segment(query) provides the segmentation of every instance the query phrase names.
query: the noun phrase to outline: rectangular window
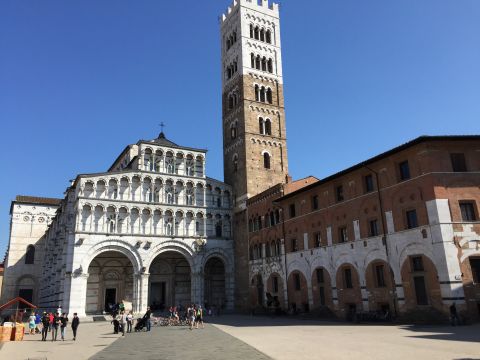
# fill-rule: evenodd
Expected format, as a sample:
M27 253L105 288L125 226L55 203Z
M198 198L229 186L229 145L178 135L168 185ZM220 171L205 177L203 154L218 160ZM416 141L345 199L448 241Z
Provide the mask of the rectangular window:
M384 273L384 265L376 265L375 267L375 271L376 277L377 287L384 287L386 286L385 282Z
M418 222L417 217L416 210L408 210L410 211L406 211L406 216L407 228L410 229L418 227Z
M377 218L369 221L369 235L370 237L377 236L379 235L378 224Z
M365 191L366 193L371 192L374 190L373 176L371 175L366 175L364 178L365 187Z
M353 288L352 275L351 270L350 268L346 268L345 270L344 268L344 275L345 287L349 289Z
M274 293L277 293L278 291L278 278L277 276L273 276L272 281L272 288Z
M314 246L318 248L319 247L321 246L321 237L320 232L316 232L318 233L314 233L314 242L315 242Z
M313 197L312 195L312 208L313 212L314 210L318 210L319 206L318 199L318 195L314 195Z
M292 239L291 242L292 248L292 252L294 252L298 251L298 243L296 239Z
M412 258L412 265L413 271L424 271L423 260L421 256L415 256L413 257Z
M464 201L460 202L460 208L461 212L462 220L466 222L476 221L476 217L474 205L474 202L462 202Z
M343 186L341 185L336 187L336 198L337 202L343 201L344 199L343 190Z
M475 284L479 284L480 282L480 258L470 258L469 260L472 274L473 280L473 281Z
M409 165L408 161L404 161L400 163L399 164L399 170L400 180L402 181L410 179L410 174Z
M295 273L294 276L295 289L296 291L300 291L301 289L300 275L297 273Z
M322 286L319 287L320 304L321 306L325 306L326 302L325 297L325 288Z
M348 240L347 229L346 227L343 227L339 228L339 242L342 243L347 242Z
M289 205L289 212L290 218L294 218L296 215L296 210L295 205L294 203Z
M317 283L324 283L324 274L323 269L316 269L317 281Z
M465 158L465 155L462 153L451 153L450 156L451 158L452 168L454 172L466 172L467 170Z

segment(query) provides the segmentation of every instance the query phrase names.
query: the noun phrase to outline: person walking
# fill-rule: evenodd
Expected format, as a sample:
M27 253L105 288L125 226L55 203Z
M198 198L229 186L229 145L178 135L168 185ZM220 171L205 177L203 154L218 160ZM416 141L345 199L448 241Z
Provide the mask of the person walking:
M126 325L127 321L127 316L125 312L123 312L125 311L121 312L120 320L120 324L122 333L122 336L125 336Z
M30 335L34 335L35 333L35 327L36 327L35 323L36 317L34 312L32 312L28 319L29 325L29 333Z
M126 318L127 324L127 333L131 333L132 332L132 328L133 316L130 311L129 311Z
M195 321L196 325L196 329L198 329L199 324L201 323L202 327L202 329L204 329L203 314L203 310L201 306L202 305L199 305L196 312L196 317Z
M53 326L54 316L52 312L50 312L48 316L49 320L49 326L48 331L50 332L52 330Z
M65 332L67 325L68 321L68 317L66 313L63 313L61 317L60 318L61 336L62 341L66 340L65 339Z
M53 321L51 324L52 342L55 341L57 341L58 331L59 324L61 323L60 319L55 313L53 316Z
M76 341L77 334L77 330L80 322L78 317L77 313L74 313L71 325L73 334L73 340Z
M458 316L455 302L454 301L450 307L450 313L451 325L454 326L458 325L459 323L459 318Z
M190 330L193 330L193 327L195 323L195 309L193 304L191 304L187 310L188 316L188 320L190 324Z
M41 319L42 327L42 341L46 341L48 332L50 327L50 323L49 316L45 311Z
M36 313L35 316L36 317L35 320L35 333L37 334L41 332L39 326L41 322L41 317L40 313Z
M144 316L143 317L144 320L145 318L147 330L145 331L150 331L151 329L151 312L150 307L147 307L147 310Z

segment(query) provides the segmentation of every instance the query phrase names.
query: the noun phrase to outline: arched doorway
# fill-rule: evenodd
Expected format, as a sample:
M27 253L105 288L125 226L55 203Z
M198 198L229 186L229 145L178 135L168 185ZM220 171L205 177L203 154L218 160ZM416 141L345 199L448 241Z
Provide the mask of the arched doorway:
M154 259L150 266L149 273L149 303L153 310L162 310L167 307L172 306L185 306L191 302L191 271L190 266L186 258L180 253L173 251L169 251L160 254Z
M396 308L395 297L393 296L395 288L394 276L390 265L383 260L373 260L368 264L365 275L366 287L368 293L369 309L371 311L378 311L386 315L396 315Z
M267 300L268 304L267 305L274 308L280 308L284 307L284 289L283 280L281 276L277 273L272 273L269 277L267 283L267 292L270 296L270 298L267 294Z
M359 277L359 275L356 269L352 264L344 263L338 269L336 275L336 280L338 296L338 305L340 313L339 315L349 320L353 320L357 312L362 310L362 298Z
M264 288L262 276L259 273L252 278L251 283L250 289L251 307L254 308L259 306L263 306L264 304L263 297L264 299Z
M334 308L333 303L332 295L331 280L329 272L323 267L317 267L312 275L312 285L313 307L316 309L321 309L327 307L333 311Z
M117 251L107 251L96 256L91 262L88 269L88 275L86 298L86 314L98 314L104 311L109 312L112 305L124 300L132 303L133 297L133 286L134 280L133 278L134 270L131 262L127 256Z
M306 279L303 273L297 270L291 272L288 278L287 286L288 290L288 299L289 307L292 311L297 312L310 312L308 297L308 288Z
M220 309L224 307L226 302L225 281L225 267L223 261L217 257L212 257L206 262L204 270L204 297L205 307L208 308L214 306Z

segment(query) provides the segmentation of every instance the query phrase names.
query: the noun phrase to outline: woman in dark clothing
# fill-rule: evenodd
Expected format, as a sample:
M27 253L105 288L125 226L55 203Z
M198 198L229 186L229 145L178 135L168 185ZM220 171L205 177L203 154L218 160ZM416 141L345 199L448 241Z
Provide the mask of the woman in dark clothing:
M74 312L74 317L73 317L71 325L73 334L73 338L74 342L76 340L77 330L80 322L79 319L76 312L75 314Z
M56 313L53 316L53 320L51 324L52 340L52 341L56 341L57 340L58 330L59 325L61 322L61 321L59 317Z

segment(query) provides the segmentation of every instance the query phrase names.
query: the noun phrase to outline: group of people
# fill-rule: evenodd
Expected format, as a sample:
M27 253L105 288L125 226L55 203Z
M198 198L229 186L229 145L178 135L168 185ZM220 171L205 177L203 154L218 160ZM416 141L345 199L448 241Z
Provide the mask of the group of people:
M44 311L42 315L32 312L28 320L29 334L42 333L42 341L47 341L48 333L51 332L51 341L57 341L59 328L60 330L61 341L65 340L66 329L69 322L68 316L65 312L61 313L61 307L55 312L48 312ZM75 341L77 336L77 332L80 322L76 312L74 313L71 325L73 336L73 340ZM40 329L40 324L42 328Z
M203 330L204 326L203 315L203 310L201 306L199 305L191 304L187 309L187 319L189 323L190 327L190 330L193 330L194 325L197 330L200 323L201 325Z

